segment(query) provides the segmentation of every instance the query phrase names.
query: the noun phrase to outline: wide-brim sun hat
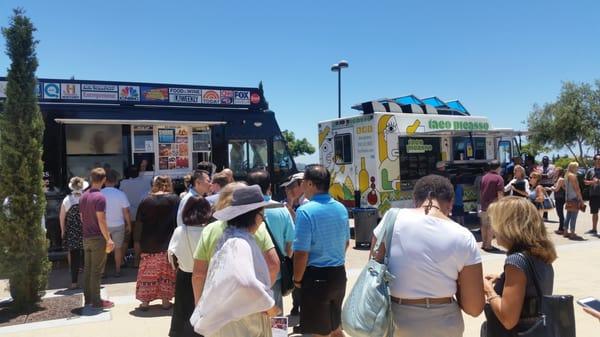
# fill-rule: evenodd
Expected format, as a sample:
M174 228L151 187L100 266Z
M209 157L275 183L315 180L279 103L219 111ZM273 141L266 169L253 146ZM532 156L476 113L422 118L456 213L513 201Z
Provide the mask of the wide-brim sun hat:
M74 186L75 178L71 178L70 182L69 182L68 186L71 191L82 191L88 188L89 187L89 183L85 180L86 179L80 178L82 181L82 186Z
M232 196L231 205L213 213L213 217L218 220L227 221L254 210L261 208L273 208L282 207L284 206L280 203L269 201L265 201L261 190L258 185L254 185L250 186L242 186L233 191Z
M296 181L300 181L304 179L304 172L300 172L293 174L289 179L279 186L284 188L296 182Z

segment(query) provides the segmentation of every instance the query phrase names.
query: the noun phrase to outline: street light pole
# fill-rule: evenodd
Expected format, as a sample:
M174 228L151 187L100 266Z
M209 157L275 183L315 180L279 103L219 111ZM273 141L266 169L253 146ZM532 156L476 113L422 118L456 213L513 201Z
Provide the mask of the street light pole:
M331 70L331 71L339 73L338 74L338 119L341 118L341 75L342 69L346 68L348 67L348 63L346 60L342 60L337 63L332 65Z

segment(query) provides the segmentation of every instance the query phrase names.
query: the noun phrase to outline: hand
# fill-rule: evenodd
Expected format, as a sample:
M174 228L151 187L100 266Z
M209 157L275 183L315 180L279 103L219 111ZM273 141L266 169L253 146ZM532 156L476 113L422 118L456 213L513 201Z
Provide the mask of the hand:
M113 251L114 250L114 246L115 246L113 241L111 240L113 239L109 239L106 244L106 250L105 248L106 253L109 253Z
M274 317L278 315L281 311L281 309L275 305L274 306L267 310L262 313L266 314L269 317Z
M125 231L127 232L125 233L131 233L132 230L131 225L126 225Z
M496 281L501 277L497 274L489 274L485 276L485 279L491 281L491 283L495 285Z
M594 317L600 320L600 312L597 311L593 309L587 307L583 307L583 310Z
M490 280L486 278L484 278L483 283L484 287L484 291L486 295L495 293L494 287L494 283Z

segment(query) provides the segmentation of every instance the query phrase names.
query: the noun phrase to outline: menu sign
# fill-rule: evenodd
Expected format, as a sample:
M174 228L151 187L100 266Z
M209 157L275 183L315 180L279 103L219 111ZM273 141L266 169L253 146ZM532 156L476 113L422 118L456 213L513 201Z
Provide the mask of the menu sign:
M159 169L162 170L189 169L189 132L187 128L183 127L174 127L172 128L159 128L158 131L159 159Z

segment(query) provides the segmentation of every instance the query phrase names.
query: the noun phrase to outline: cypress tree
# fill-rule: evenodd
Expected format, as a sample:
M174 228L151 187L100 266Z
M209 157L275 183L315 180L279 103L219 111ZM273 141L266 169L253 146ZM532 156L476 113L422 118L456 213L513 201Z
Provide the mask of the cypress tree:
M43 184L42 142L44 129L44 122L39 108L35 91L36 81L35 74L38 64L35 49L37 42L33 38L35 28L22 9L15 9L8 27L1 30L6 42L6 52L11 61L7 76L6 97L0 116L0 200L3 201L0 216L0 270L2 275L8 276L15 310L24 311L33 310L46 286L50 264L47 257L47 241L41 224L45 208L45 198Z

